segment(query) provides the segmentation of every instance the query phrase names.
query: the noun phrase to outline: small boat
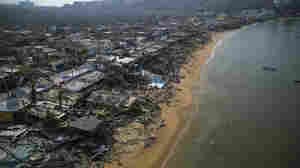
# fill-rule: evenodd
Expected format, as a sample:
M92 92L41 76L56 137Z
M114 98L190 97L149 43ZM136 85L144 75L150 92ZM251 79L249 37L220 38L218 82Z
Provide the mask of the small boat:
M264 66L263 69L265 71L269 71L274 72L278 71L277 68L268 66Z
M300 84L300 80L295 80L293 81L297 84Z

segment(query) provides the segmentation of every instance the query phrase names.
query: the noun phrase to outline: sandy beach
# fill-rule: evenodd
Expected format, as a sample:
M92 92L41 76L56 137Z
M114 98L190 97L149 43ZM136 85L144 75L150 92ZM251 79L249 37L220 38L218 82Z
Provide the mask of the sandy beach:
M177 88L176 95L171 102L172 102L169 106L165 105L161 105L162 111L162 117L160 117L166 121L166 127L160 129L157 134L157 141L150 148L144 149L135 153L131 154L127 154L121 157L122 167L129 168L156 168L160 167L164 168L167 161L171 156L174 151L176 145L181 136L183 136L185 126L187 121L189 117L188 112L191 111L192 105L192 90L194 81L198 81L200 77L201 68L205 63L206 65L211 58L210 57L218 42L223 39L226 33L221 32L219 33L212 33L212 39L208 44L201 46L193 52L193 56L189 63L184 66L181 70L181 74L185 77L176 87ZM120 165L116 163L104 166L107 168L113 168L120 167Z

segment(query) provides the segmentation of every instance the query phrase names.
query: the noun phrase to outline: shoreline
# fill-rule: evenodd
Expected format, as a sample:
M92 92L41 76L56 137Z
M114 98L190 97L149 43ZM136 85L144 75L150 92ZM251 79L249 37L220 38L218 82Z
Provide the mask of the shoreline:
M193 57L190 63L186 65L181 72L186 78L176 87L183 87L182 96L177 97L177 92L175 96L179 99L183 99L188 96L189 98L187 106L183 107L185 109L181 111L179 110L183 109L179 107L178 111L175 111L180 123L181 122L173 136L177 137L174 141L170 141L169 145L165 147L166 155L162 155L162 157L158 163L154 164L151 168L156 166L162 168L166 168L167 164L169 160L173 155L176 151L176 147L181 140L185 133L189 128L191 120L191 113L193 109L192 105L193 103L192 89L193 89L195 81L199 81L201 72L202 66L207 65L215 57L214 52L216 48L222 44L225 37L231 31L227 31L223 32L212 32L212 39L207 45L201 46L193 52ZM184 100L179 100L179 106L181 106L180 101L186 101ZM144 167L147 168L149 167Z
M232 31L227 31L223 32L212 32L212 40L206 44L202 45L198 48L193 51L193 56L191 60L185 65L181 69L180 74L184 76L180 83L175 85L176 91L176 96L171 99L171 104L168 106L165 104L160 105L162 110L161 119L165 120L166 126L162 128L157 131L157 140L151 147L144 149L138 151L130 154L126 154L122 156L120 160L122 167L127 168L159 168L157 167L165 168L167 162L172 155L175 151L175 147L181 139L178 136L182 137L186 131L189 120L189 115L192 108L193 97L192 96L192 90L194 82L200 79L201 66L208 64L210 60L214 58L212 55L216 47L220 45L225 36ZM120 167L119 163L115 163L104 167L111 168Z
M209 64L215 57L215 49L222 45L226 37L231 37L236 30L226 30L228 31L220 32L214 32L212 36L212 41L211 41L202 48L197 49L194 53L195 55L195 59L196 63L195 65L197 69L195 70L197 71L190 74L191 78L187 81L191 82L187 89L189 90L189 94L192 95L192 90L194 87L195 81L199 81L200 79L200 75L202 66L205 65ZM182 139L184 136L186 132L190 127L190 124L192 120L192 115L190 115L192 112L193 108L192 107L191 111L187 111L185 112L189 114L188 118L185 118L186 122L184 123L184 127L180 128L179 129L178 134L175 134L180 137L176 139L175 143L170 145L169 147L168 154L160 165L159 167L162 168L166 168L168 161L172 158L176 151L176 148L178 144ZM204 61L205 62L197 62L198 61L200 57L203 57ZM192 69L195 66L191 66ZM191 104L192 106L192 101Z
M193 57L188 64L184 65L180 73L185 76L185 77L180 84L176 85L176 88L183 87L183 90L182 90L184 98L186 96L191 97L190 105L192 105L192 94L193 82L199 80L202 67L210 63L215 57L215 51L218 47L222 45L227 38L230 38L244 29L247 29L260 23L256 22L251 24L242 26L242 27L235 29L226 30L222 32L212 32L212 40L208 43L203 46L201 46L193 52ZM192 119L190 114L192 109L187 107L184 109L188 109L185 111L182 110L181 105L179 105L177 110L175 114L170 115L176 115L179 121L179 125L173 136L177 138L173 140L170 138L169 143L165 148L158 149L158 150L163 150L166 155L152 156L153 157L162 157L158 158L156 164L155 162L150 166L145 165L140 168L167 168L168 161L175 155L177 145L179 144L186 132L190 127L190 123ZM279 18L282 22L287 20L290 18L284 17ZM183 97L179 96L177 90L175 98L179 99ZM185 102L185 100L179 100L178 103ZM191 73L187 74L191 69L193 69ZM189 115L188 118L184 115ZM164 112L165 109L161 110ZM148 159L147 157L143 159ZM138 168L138 166L133 168ZM160 134L157 136L161 136ZM163 139L164 141L167 139ZM153 150L157 150L157 149L153 149ZM148 152L151 153L151 151Z

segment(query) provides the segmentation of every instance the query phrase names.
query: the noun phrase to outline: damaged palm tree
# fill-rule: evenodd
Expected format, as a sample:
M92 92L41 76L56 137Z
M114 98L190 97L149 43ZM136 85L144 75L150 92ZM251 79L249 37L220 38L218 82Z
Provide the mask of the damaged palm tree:
M57 89L59 90L58 93L58 99L59 105L59 109L62 109L63 95L63 89L61 88Z
M31 87L31 97L30 95L31 99L31 105L35 105L37 101L36 88L35 89L36 85L36 82L32 82Z

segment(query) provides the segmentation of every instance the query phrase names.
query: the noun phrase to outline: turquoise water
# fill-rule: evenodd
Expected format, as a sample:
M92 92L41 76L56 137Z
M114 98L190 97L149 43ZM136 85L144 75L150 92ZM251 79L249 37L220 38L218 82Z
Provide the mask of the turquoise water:
M202 67L201 80L196 83L193 92L193 111L191 115L192 121L188 126L187 131L180 141L174 154L167 163L167 168L261 168L279 168L296 167L299 151L300 124L298 120L300 116L300 94L300 84L296 84L293 80L300 80L300 21L297 19L288 21L272 21L255 25L241 30L226 38L223 44L217 48L215 57L206 65ZM275 67L278 71L264 71L263 66Z

